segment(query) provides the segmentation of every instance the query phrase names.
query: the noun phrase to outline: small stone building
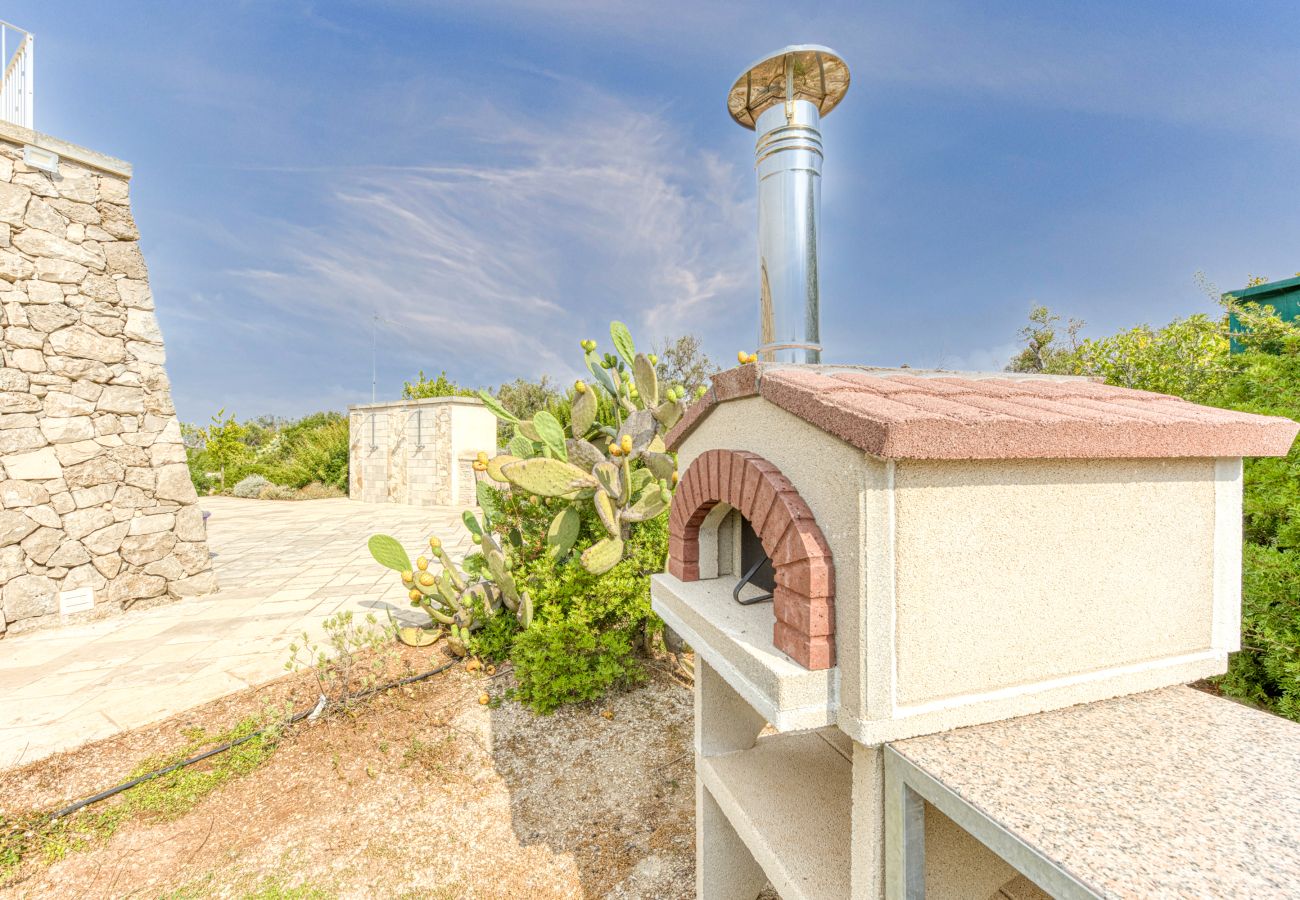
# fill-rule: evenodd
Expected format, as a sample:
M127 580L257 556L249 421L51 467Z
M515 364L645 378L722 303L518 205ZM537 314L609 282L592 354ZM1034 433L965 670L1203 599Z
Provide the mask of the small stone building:
M78 615L103 615L137 604L215 591L203 519L191 481L164 364L164 347L128 195L131 165L6 122L0 122L0 322L3 326L3 366L0 375L0 634L54 620L75 591Z
M496 418L477 397L451 396L419 399L390 401L350 406L349 495L354 500L422 506L473 506L476 502L476 479L471 465L478 452L496 455Z

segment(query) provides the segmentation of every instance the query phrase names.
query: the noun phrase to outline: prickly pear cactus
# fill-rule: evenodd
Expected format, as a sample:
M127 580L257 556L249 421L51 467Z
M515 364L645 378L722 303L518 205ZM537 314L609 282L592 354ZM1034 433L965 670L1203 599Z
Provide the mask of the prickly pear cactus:
M529 419L515 417L487 392L479 392L487 408L514 429L505 452L492 457L481 451L473 463L474 471L533 498L533 502L556 510L545 536L544 551L557 561L574 554L593 575L606 572L624 559L633 524L656 518L668 509L677 480L676 461L665 446L664 436L686 412L687 394L680 385L659 384L655 357L637 352L629 330L616 321L609 328L614 353L598 354L595 340L580 342L591 381L576 380L572 392L567 429L552 411L541 411ZM448 647L457 655L467 653L472 634L492 616L507 610L527 629L535 610L528 592L520 589L512 570L520 544L517 533L509 541L499 541L498 495L480 480L477 495L482 518L467 510L463 523L482 553L467 558L464 572L452 562L438 538L430 538L430 549L441 571L430 571L430 559L422 555L413 564L400 543L388 535L374 535L368 545L377 562L399 573L411 603L429 614L429 626L397 628L398 639L415 646L427 646L445 635ZM586 548L577 548L585 504L590 502L607 535Z
M520 420L484 394L484 400L496 415L516 428L507 452L485 462L483 469L492 479L535 496L568 500L572 507L590 500L609 537L580 554L583 564L594 573L606 571L622 559L632 524L656 517L668 508L677 479L675 458L667 452L663 437L686 411L686 392L681 386L659 384L653 357L637 352L628 328L618 321L609 329L615 353L598 354L596 341L581 341L585 364L594 382L575 381L570 410L569 437L565 439L557 419L550 412L540 412L530 420ZM609 398L614 410L614 424L599 422L600 393ZM566 555L574 544L558 540L558 524L552 524L557 540L548 539L548 552ZM572 523L581 521L576 511Z
M497 542L487 518L483 523L468 511L465 520L476 544L480 544L491 577L474 579L459 569L450 558L438 537L429 538L429 546L441 568L439 573L430 572L431 559L422 555L413 564L397 540L387 535L373 535L368 544L372 556L382 565L398 572L412 606L423 609L430 618L429 627L398 627L397 638L410 646L428 646L446 634L448 647L457 655L466 654L470 635L504 607L514 613L525 629L532 621L532 603L526 592L520 592L510 572L514 560Z

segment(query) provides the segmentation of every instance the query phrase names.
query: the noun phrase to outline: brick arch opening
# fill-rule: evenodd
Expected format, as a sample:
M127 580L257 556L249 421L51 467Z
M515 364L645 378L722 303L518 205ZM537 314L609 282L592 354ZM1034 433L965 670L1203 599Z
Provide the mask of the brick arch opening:
M670 514L669 573L683 582L700 580L700 531L711 511L721 502L740 512L756 533L775 570L774 606L776 617L773 640L776 647L810 670L824 669L835 665L834 628L834 572L831 551L807 504L774 464L751 452L715 449L704 452L692 462L680 480Z

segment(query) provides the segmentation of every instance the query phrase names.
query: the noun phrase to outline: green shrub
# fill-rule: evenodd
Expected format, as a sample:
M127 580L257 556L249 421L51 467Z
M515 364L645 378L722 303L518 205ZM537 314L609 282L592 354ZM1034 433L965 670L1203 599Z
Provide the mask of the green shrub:
M348 481L348 423L346 417L336 412L320 412L292 421L267 417L238 424L233 417L223 420L220 413L206 429L182 424L187 450L187 461L195 488L201 494L223 492L252 476L259 476L273 483L298 488L317 483L346 492Z
M346 490L348 482L349 426L345 419L331 419L312 428L299 430L284 437L284 461L271 471L274 481L297 489L316 482Z
M658 628L658 620L651 611L648 576L662 570L667 551L667 515L636 525L628 557L602 575L592 575L574 557L556 565L545 553L521 564L516 571L533 598L535 611L532 626L516 635L510 650L518 684L515 697L539 713L550 713L563 704L597 699L613 688L630 685L644 679L643 658L636 652L646 632ZM499 657L500 635L490 635ZM593 526L584 522L584 530Z
M405 382L402 393L403 399L420 399L453 396L474 396L476 392L472 389L462 387L448 378L445 370L441 372L436 379L429 379L422 369L414 382Z
M1226 693L1257 704L1300 722L1300 553L1248 543L1243 547L1243 614L1242 651L1232 655L1228 673L1220 679L1219 686Z

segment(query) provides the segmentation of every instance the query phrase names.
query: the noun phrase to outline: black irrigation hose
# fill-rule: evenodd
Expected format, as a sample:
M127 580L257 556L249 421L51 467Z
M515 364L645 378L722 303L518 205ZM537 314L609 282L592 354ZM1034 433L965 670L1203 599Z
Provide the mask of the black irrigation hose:
M143 775L79 801L52 814L47 821L51 822L72 814L87 806L103 801L145 782L220 754L262 735L275 728L291 726L310 715L316 706L294 714L287 723L270 725L237 739L232 740L194 756ZM459 660L453 659L427 672L394 681L365 691L355 695L349 699L361 699L383 691L417 682L441 673L455 665Z

